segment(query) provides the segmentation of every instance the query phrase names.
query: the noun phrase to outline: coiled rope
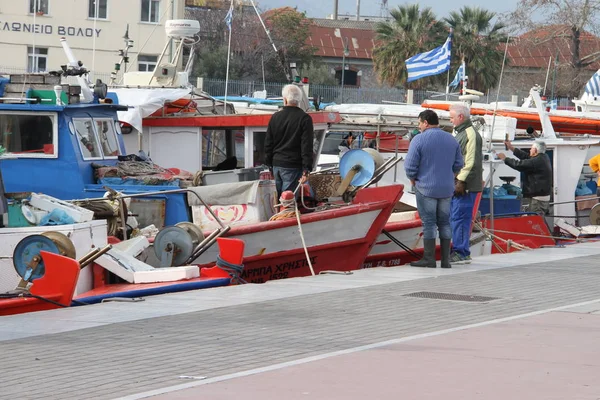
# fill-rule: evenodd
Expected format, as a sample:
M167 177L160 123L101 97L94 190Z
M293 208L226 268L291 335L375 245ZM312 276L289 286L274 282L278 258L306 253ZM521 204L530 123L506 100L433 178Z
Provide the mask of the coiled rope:
M295 214L297 222L300 236L307 261L312 275L314 276L315 274L314 270L308 251L303 233L299 210L298 205L296 199L296 192L300 189L302 199L304 189L302 184L299 184L294 192L294 196L290 199L284 199L280 197L279 202L281 203L276 206L282 206L282 210L272 216L268 221L273 221L280 220L293 217Z
M109 236L116 236L118 232L119 227L118 208L118 201L115 201L116 205L112 204L108 201L78 201L72 202L76 205L84 208L94 212L94 219L105 219L107 222L107 231ZM99 215L104 215L112 213L112 216L106 217L99 217Z
M217 254L216 262L216 266L228 273L233 283L247 283L241 276L244 268L244 264L236 264L230 263L224 260Z

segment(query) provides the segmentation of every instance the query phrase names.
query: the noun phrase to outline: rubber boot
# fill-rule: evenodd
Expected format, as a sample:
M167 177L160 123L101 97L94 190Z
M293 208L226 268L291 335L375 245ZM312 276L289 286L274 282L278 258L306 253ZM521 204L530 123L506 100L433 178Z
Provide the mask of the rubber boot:
M441 247L441 268L451 268L450 259L451 244L451 240L449 239L440 239Z
M417 261L411 262L410 265L414 267L421 267L436 268L435 253L436 239L424 239L424 255L422 259Z

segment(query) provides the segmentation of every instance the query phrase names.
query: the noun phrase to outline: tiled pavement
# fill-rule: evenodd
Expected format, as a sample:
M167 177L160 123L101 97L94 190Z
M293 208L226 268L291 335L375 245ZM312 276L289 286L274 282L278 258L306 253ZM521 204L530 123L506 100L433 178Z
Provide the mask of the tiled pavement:
M513 254L478 258L472 265L456 267L450 270L425 270L403 267L359 271L349 276L329 275L272 282L266 284L219 288L153 297L139 303L113 303L0 318L0 399L112 399L121 397L138 398L182 385L193 386L202 377L213 380L232 374L357 348L399 339L553 309L600 299L600 243L588 243L559 248L551 248ZM427 299L403 296L420 291L495 297L499 299L483 303Z

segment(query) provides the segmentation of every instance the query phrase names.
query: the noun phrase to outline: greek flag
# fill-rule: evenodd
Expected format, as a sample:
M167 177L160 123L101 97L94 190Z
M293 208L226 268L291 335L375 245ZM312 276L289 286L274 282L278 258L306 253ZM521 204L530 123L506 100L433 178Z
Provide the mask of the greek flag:
M600 70L598 70L590 79L586 85L585 88L584 92L590 95L591 96L600 96Z
M459 67L453 80L449 85L450 88L454 88L458 86L459 85L461 80L463 80L465 73L465 65L463 61Z
M448 70L450 66L452 35L451 33L443 45L425 53L420 53L406 60L405 61L408 73L407 83L424 77L436 75L444 72Z
M233 2L232 2L228 11L226 15L224 20L229 30L231 31L231 27L233 12Z

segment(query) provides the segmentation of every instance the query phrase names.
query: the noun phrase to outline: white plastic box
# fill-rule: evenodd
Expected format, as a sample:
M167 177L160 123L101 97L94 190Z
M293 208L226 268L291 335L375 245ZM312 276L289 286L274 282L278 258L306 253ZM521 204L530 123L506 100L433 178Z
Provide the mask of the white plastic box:
M32 206L45 211L51 212L55 209L60 209L66 212L71 217L72 217L75 223L90 222L93 218L94 212L79 206L42 194L32 193L30 203Z

